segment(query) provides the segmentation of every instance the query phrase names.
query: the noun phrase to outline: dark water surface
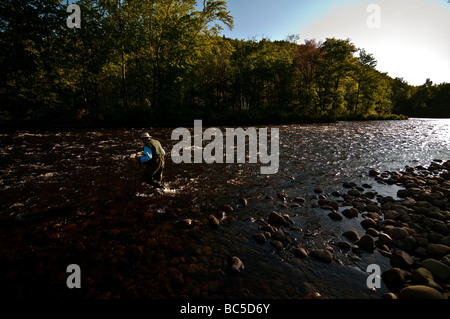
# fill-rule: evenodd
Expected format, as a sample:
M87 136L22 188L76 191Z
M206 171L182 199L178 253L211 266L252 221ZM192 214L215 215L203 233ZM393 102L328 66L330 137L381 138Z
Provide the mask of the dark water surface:
M363 235L362 218L337 222L330 219L327 211L315 207L317 196L313 189L321 187L326 195L335 190L346 192L342 185L345 181L371 185L377 194L396 197L398 187L378 184L367 174L372 167L382 171L400 170L407 166L429 165L433 159L450 159L450 120L413 119L408 121L362 122L343 122L334 124L277 126L280 130L280 169L276 175L260 175L261 164L174 164L169 153L177 141L170 140L173 129L118 129L76 130L56 132L19 132L12 134L0 134L0 235L2 255L0 276L2 295L17 296L109 298L302 298L315 291L328 298L379 298L388 290L384 287L372 292L366 285L368 264L379 264L383 272L390 268L389 261L378 252L357 254L340 250L336 243L345 239L341 234L353 228ZM155 194L147 198L134 199L136 171L130 155L142 150L138 136L147 130L162 143L167 153L165 180L171 191L163 195ZM273 210L288 215L297 228L283 228L289 238L283 250L276 249L269 242L260 245L252 237ZM310 258L298 259L290 251L294 246L310 250L328 247L334 248L334 260L330 265ZM77 263L82 268L82 288L75 291L66 287L66 266ZM233 256L239 257L246 267L241 273L232 274L227 271L227 260ZM222 220L218 229L208 224L210 214ZM307 201L299 206L294 199L301 196ZM241 205L241 197L247 200L247 206ZM278 194L288 195L284 202Z

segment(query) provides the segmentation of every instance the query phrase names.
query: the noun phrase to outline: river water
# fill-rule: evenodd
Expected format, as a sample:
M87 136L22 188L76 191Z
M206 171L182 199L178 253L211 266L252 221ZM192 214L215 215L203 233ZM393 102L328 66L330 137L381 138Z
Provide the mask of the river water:
M0 134L0 231L2 246L2 295L25 296L75 296L91 298L302 298L315 291L327 298L379 298L388 291L382 283L381 289L371 290L366 285L368 264L378 264L383 272L390 268L389 261L378 252L357 254L340 250L336 243L345 239L341 234L353 228L362 236L365 232L360 223L363 218L336 222L327 216L328 212L316 207L317 195L313 189L322 188L325 196L336 190L347 192L341 185L345 182L354 182L359 185L368 184L376 194L396 197L398 186L378 184L367 174L372 167L382 171L402 170L407 166L429 165L434 159L450 159L450 120L412 119L408 121L344 122L328 124L278 126L280 139L279 172L273 175L261 175L261 164L175 164L171 159L171 150L179 142L171 140L172 128L73 130L50 132L22 131ZM143 188L152 195L137 199L133 197L140 174L129 156L141 151L139 136L145 130L161 142L167 153L164 183L170 190L163 195ZM261 244L252 239L272 211L287 214L294 223L295 228L283 228L289 239L281 251L269 243ZM334 248L334 261L329 265L311 258L297 259L290 250L294 247L302 247L309 251L329 247ZM83 288L73 292L66 287L66 266L75 263L83 269ZM234 275L227 270L227 262L232 255L240 258L246 268L240 273ZM216 215L222 221L217 229L208 224L209 215ZM306 201L300 205L293 200L298 196Z

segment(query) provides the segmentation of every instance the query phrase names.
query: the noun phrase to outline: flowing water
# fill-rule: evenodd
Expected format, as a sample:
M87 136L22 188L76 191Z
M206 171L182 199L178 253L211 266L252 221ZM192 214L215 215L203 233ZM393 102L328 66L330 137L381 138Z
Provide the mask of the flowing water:
M301 298L314 291L328 298L379 298L388 291L385 287L372 291L366 285L368 264L378 264L383 271L389 268L389 260L377 252L357 254L340 250L336 243L345 239L341 234L353 228L363 235L364 231L360 224L362 218L337 222L329 218L326 211L316 208L317 196L313 190L321 187L326 195L335 190L346 191L342 186L345 181L372 185L371 191L384 196L389 195L395 198L398 187L378 184L367 174L372 167L382 171L400 170L407 166L429 165L434 159L450 159L450 120L413 119L406 121L360 122L342 122L330 124L276 126L280 131L280 168L276 175L260 175L261 164L175 164L171 159L170 151L178 141L171 141L172 128L73 130L50 132L23 131L0 134L0 237L2 250L0 278L2 285L2 295L25 296L77 296L88 298ZM144 131L148 131L161 142L167 153L164 183L171 189L165 194L154 193L146 198L133 198L140 174L130 156L142 150L138 136ZM289 239L281 251L269 243L261 244L252 239L272 211L289 215L296 228L283 228ZM298 259L291 252L292 247L303 247L308 250L328 247L334 248L334 260L330 265L310 258ZM83 287L75 292L66 287L66 266L73 263L81 266ZM231 274L227 269L227 260L233 256L239 257L246 267L241 273ZM209 215L219 216L221 223L217 229L208 224ZM298 205L294 200L297 196L305 198L305 203ZM279 198L280 193L287 195L286 201ZM242 198L247 199L247 205L242 205Z

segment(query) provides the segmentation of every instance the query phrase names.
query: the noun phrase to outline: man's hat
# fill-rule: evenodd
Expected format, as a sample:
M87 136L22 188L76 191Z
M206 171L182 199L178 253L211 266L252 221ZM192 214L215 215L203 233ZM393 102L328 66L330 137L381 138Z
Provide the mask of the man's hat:
M141 139L148 138L152 137L147 133L144 133L141 135Z

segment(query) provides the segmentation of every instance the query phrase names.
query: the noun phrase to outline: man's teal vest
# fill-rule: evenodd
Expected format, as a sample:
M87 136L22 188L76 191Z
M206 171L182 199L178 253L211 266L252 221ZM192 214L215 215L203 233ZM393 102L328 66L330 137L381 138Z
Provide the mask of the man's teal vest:
M164 157L164 152L162 146L159 141L151 139L144 144L152 151L152 158L155 159L160 157Z

